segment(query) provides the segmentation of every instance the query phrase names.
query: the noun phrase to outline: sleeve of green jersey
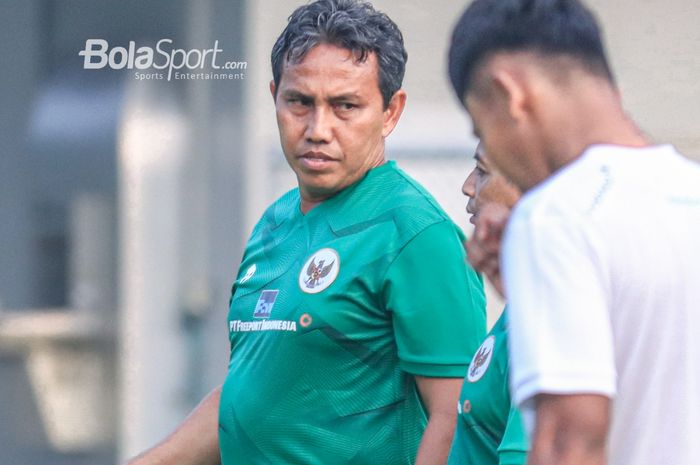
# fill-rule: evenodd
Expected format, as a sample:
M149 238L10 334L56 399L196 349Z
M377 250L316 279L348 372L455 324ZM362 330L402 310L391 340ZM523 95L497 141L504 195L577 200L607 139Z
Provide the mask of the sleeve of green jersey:
M498 448L499 465L524 465L526 461L528 449L528 441L522 423L519 410L515 406L511 406L503 438Z
M463 246L455 226L447 220L430 226L415 236L400 252L387 271L384 284L384 299L386 308L392 315L400 365L403 370L416 375L435 377L464 377L470 358L486 334L485 309L485 298L481 279L467 263Z

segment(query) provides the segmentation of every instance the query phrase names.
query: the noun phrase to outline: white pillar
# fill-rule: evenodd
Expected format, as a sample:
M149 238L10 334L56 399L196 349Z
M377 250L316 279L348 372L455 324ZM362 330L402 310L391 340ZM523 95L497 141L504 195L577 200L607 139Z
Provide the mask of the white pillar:
M181 320L179 283L180 249L180 203L185 173L183 169L188 147L188 125L172 87L161 83L130 81L125 99L123 118L119 133L118 162L120 282L120 369L121 381L120 460L130 457L153 445L177 425L187 413L187 405L183 401L184 381L184 343L180 328Z

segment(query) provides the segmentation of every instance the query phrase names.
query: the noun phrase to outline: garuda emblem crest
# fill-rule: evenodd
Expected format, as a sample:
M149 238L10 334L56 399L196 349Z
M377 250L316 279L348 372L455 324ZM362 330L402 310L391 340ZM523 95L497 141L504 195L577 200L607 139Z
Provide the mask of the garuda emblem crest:
M468 382L477 382L486 372L492 359L495 340L495 336L489 335L479 348L472 359L467 376Z
M329 248L325 248L317 251L308 259L302 268L299 277L299 285L302 290L307 293L317 293L322 291L329 287L335 280L338 274L340 266L339 256L335 250Z

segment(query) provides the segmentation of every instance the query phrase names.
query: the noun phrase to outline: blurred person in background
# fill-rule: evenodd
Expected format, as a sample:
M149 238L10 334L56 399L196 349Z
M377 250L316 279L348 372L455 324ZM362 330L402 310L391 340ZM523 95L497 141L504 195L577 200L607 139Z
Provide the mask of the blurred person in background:
M592 13L578 0L476 0L468 7L453 32L449 70L454 89L473 120L475 135L480 138L492 164L525 193L506 222L506 216L478 218L469 258L498 283L501 275L509 309L512 394L533 434L528 464L587 465L684 465L700 463L700 405L697 394L700 383L700 285L700 166L682 156L671 145L655 145L625 113L602 43L600 30ZM505 227L500 264L498 244Z
M275 104L282 149L299 185L271 205L252 232L233 287L228 320L231 349L228 375L223 385L211 393L170 437L129 463L133 464L292 464L445 464L455 425L455 406L470 357L485 334L485 301L481 279L466 263L462 233L422 187L385 157L384 142L398 122L407 98L401 87L407 56L398 26L367 3L349 0L320 0L296 9L272 50L273 81L269 85Z
M454 439L447 465L524 465L527 457L528 443L521 420L520 412L511 400L509 384L508 331L508 311L506 307L484 341L474 355L463 384L457 409L458 416ZM493 167L481 143L477 148L474 156L476 164L464 182L462 191L468 198L467 213L471 215L470 221L473 225L481 214L492 214L507 215L520 197L520 191Z

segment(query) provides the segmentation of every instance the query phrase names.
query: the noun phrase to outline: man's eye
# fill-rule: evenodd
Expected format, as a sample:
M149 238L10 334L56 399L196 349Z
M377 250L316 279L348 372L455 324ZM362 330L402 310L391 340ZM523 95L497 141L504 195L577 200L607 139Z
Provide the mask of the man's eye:
M343 102L336 104L336 108L337 108L343 111L348 111L353 109L356 108L356 105L351 103Z
M297 97L291 97L286 100L289 105L298 105L309 106L310 102L306 99L304 99Z

